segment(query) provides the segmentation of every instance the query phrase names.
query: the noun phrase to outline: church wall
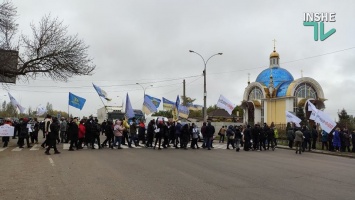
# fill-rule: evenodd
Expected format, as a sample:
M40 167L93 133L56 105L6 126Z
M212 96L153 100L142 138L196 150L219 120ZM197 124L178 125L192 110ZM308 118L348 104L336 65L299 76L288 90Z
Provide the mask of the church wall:
M288 111L293 112L294 110L294 103L295 99L293 98L287 98L286 101L286 111Z
M265 102L267 106L267 119L266 123L270 125L272 121L277 124L283 123L282 124L286 123L285 111L286 109L286 99L274 99L266 101Z
M259 108L255 108L254 113L255 118L254 119L255 125L257 123L261 123L261 109Z

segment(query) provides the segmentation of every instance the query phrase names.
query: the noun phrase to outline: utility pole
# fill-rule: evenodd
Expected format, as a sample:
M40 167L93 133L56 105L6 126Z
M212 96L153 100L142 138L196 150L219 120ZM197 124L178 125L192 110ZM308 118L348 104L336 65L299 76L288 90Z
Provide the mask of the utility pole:
M183 105L186 106L186 83L184 78L183 83Z

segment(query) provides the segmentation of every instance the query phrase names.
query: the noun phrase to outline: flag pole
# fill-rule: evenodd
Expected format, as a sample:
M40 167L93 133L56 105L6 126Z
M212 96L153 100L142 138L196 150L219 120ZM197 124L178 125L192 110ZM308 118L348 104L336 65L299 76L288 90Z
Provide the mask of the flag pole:
M99 95L99 97L103 104L106 111L107 112L108 112L107 108L103 101L101 97Z

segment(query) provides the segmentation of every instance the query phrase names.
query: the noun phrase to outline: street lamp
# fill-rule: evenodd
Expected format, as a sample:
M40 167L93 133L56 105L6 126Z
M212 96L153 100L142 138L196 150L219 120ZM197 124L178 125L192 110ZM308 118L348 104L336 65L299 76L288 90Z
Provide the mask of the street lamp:
M200 56L202 59L204 63L204 69L203 73L204 77L204 101L203 116L203 120L206 121L207 121L207 113L206 100L207 96L206 85L206 67L209 60L213 57L217 55L221 55L224 53L217 53L211 56L205 61L205 58L204 60L203 56L196 52L192 50L189 50L190 53L194 53Z
M153 87L153 85L149 85L145 87L139 83L135 83L140 86L141 86L144 92L144 98L145 96L145 92L148 87Z

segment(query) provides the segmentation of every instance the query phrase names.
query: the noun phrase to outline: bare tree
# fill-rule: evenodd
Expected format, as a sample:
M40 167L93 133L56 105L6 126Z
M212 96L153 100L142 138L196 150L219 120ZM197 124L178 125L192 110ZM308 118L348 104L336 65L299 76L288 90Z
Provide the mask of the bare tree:
M18 62L16 67L7 67L11 64L13 64L12 58L16 55L16 52L7 53L5 57L1 52L0 61L0 75L10 78L17 77L17 76L22 77L36 79L37 76L45 76L54 80L67 81L67 79L74 76L87 75L91 75L96 66L92 62L87 53L88 47L83 40L79 39L77 35L68 35L67 26L64 26L62 21L58 20L58 18L53 18L49 15L45 15L37 25L31 23L32 37L21 35L20 39L19 48L20 52L16 61ZM0 13L11 13L0 17L1 18L5 18L14 25L11 26L13 31L17 32L17 27L14 22L14 18L16 14L16 9L11 2L7 1L0 5L0 10L3 9ZM11 43L12 36L9 32L7 39L5 35L3 39L4 47L12 47L6 45ZM0 29L4 35L6 34Z

